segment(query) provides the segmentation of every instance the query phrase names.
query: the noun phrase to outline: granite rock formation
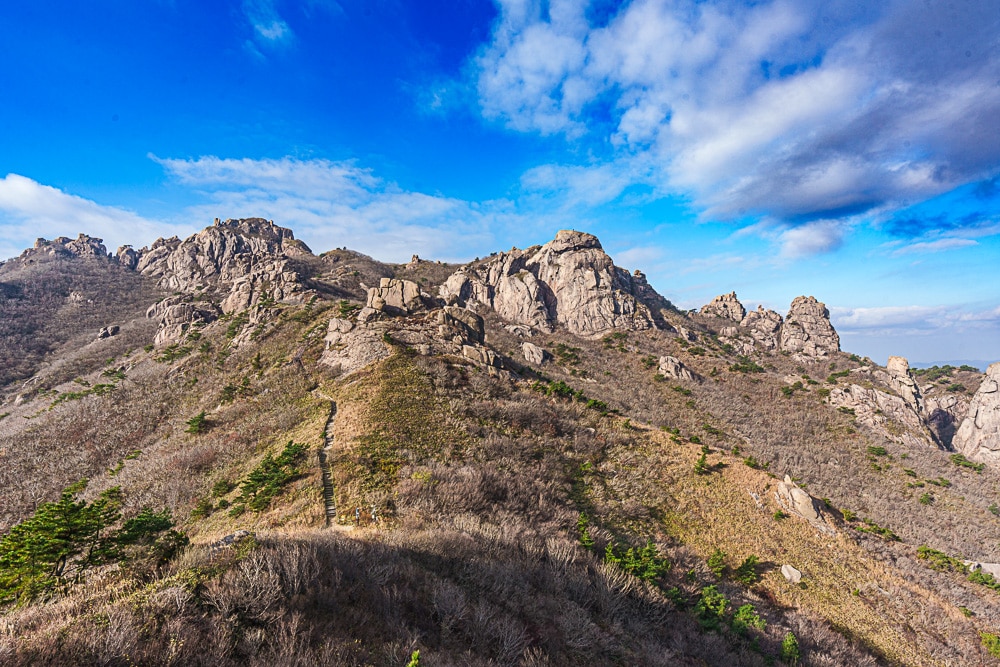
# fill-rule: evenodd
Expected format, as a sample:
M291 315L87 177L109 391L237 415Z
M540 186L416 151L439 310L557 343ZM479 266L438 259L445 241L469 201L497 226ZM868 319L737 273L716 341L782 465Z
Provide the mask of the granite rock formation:
M740 301L739 301L735 292L731 292L727 294L715 297L711 302L700 309L700 314L741 322L746 315L746 310Z
M560 325L575 334L587 336L600 335L614 329L641 330L654 327L654 317L649 307L640 301L637 295L651 290L646 283L613 264L596 237L580 232L563 230L558 232L555 239L544 246L501 253L481 262L465 266L450 277L440 289L440 297L451 304L487 307L508 322L527 325L550 332Z
M806 357L825 357L840 350L839 337L830 322L829 313L825 305L812 297L799 296L794 299L780 333L780 350L800 354Z
M1000 460L1000 362L989 365L986 375L971 402L966 416L955 434L952 444L956 450L962 453L971 460L989 462Z

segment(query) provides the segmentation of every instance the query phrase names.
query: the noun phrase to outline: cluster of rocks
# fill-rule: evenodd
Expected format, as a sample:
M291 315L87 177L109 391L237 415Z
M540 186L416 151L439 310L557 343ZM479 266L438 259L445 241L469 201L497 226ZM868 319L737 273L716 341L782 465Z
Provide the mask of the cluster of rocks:
M169 299L156 306L149 316L160 316L162 325L156 341L157 345L172 342L192 324L215 319L209 312L213 309L226 313L236 313L261 305L280 302L304 302L313 295L291 263L295 257L312 256L309 247L294 238L292 231L259 218L220 221L183 241L175 237L158 240L151 246L137 251L126 245L119 249L117 255L119 263L154 279L160 287L184 294L214 295L219 298L218 307L205 303L183 305ZM186 321L182 319L186 312L194 318Z
M433 353L459 355L495 374L506 367L504 359L486 345L485 325L482 317L471 310L453 305L441 306L411 281L383 278L379 286L368 290L367 302L354 321L348 318L331 318L325 340L327 348L319 361L345 374L350 374L389 356L393 342L406 344L424 355Z
M658 374L665 377L685 381L700 381L701 377L689 369L678 359L672 356L663 356L659 358L658 369Z
M448 303L473 308L484 307L495 311L498 316L508 322L526 325L549 333L559 325L572 333L583 336L597 336L616 329L641 330L656 327L654 312L640 299L649 297L652 291L641 274L634 276L614 265L596 237L580 232L564 230L558 232L554 240L540 247L500 253L482 262L466 265L450 276L440 289L440 297Z
M26 263L30 263L38 259L46 257L66 257L95 258L108 260L110 256L105 246L102 239L89 236L85 234L79 234L75 240L68 237L59 237L49 240L38 238L32 247L23 251L17 260Z
M719 340L732 346L738 353L748 355L758 349L766 352L781 351L809 358L825 357L841 350L839 337L831 323L826 306L813 297L799 296L793 300L786 318L774 311L759 306L756 311L747 312L734 291L714 298L711 302L701 308L700 314L733 322L738 324L721 327Z

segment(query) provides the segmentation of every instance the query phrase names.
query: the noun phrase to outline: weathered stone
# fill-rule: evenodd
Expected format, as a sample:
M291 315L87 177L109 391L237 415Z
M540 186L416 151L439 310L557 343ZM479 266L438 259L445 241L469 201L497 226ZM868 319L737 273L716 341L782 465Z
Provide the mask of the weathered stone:
M121 328L117 325L112 325L107 327L102 327L98 334L98 339L104 339L112 337L118 334Z
M526 341L521 344L522 355L529 364L539 365L543 364L550 355L542 348L532 343Z
M958 395L950 393L942 396L928 397L924 399L925 413L925 420L929 428L935 434L942 445L947 448L954 448L953 439L960 425L968 413L971 399L965 395Z
M758 306L757 310L748 312L741 322L741 327L749 331L750 335L764 351L775 351L779 345L781 328L784 320L778 312Z
M689 369L678 359L672 356L664 356L659 358L658 373L663 376L680 380L693 381L699 380L700 377Z
M464 305L477 302L491 308L504 320L549 331L560 325L579 335L599 335L616 328L636 330L653 328L653 314L636 296L636 283L629 273L615 266L594 235L565 230L558 232L554 240L541 247L500 253L483 262L467 265L451 276L440 289L440 296L448 303Z
M129 270L134 270L138 267L139 255L130 245L125 245L120 247L119 247L116 253L116 259L120 265Z
M529 337L533 336L533 331L529 326L523 325L508 325L503 328L511 333L520 337Z
M197 324L205 324L215 321L221 313L217 307L208 302L189 302L184 300L188 297L181 295L177 295L166 298L150 307L145 314L148 319L158 319L158 330L154 338L155 347L161 347L181 340L191 326Z
M303 302L312 295L305 287L290 262L292 258L311 255L309 248L295 238L291 231L259 218L220 221L183 241L176 238L159 239L150 247L137 251L136 270L155 279L161 288L191 293L211 288L225 295L221 304L224 313L238 312L257 305L279 302Z
M838 386L831 389L828 401L832 406L851 411L857 422L878 430L887 439L912 446L925 446L933 444L933 440L921 417L904 398L872 387L865 387L855 384L844 386Z
M822 532L831 534L835 531L826 523L815 499L791 480L789 476L785 475L783 481L779 482L775 496L779 504L791 514L807 520L813 527Z
M381 278L379 287L368 289L367 307L382 312L392 315L405 315L426 310L428 305L421 293L419 285L411 281L387 278Z
M983 379L969 406L968 412L955 435L953 441L954 448L969 458L976 461L993 462L1000 460L1000 389L1000 361L989 366Z
M829 312L823 303L819 302L813 297L798 296L794 299L781 330L780 339L780 349L784 351L801 354L807 357L823 357L839 351L840 347L839 337L829 320Z
M383 340L383 332L363 326L356 325L349 320L336 318L330 320L325 338L326 348L320 359L320 363L341 371L344 375L348 375L389 356L390 350Z
M21 252L20 259L29 261L34 258L47 256L54 257L67 257L94 258L105 260L110 259L102 239L91 237L85 234L79 234L76 240L65 237L57 237L50 241L43 238L36 239L34 246Z
M501 359L494 351L484 347L467 345L462 345L462 353L464 357L478 363L489 367L502 368L503 364Z
M802 578L802 572L788 564L783 564L781 568L781 573L788 582L794 584L799 584Z
M924 408L919 388L910 373L907 359L897 356L889 356L886 368L888 372L890 385L918 415L922 413Z
M746 312L744 307L738 299L735 291L731 293L715 297L710 303L702 307L700 311L701 314L740 322L744 319Z
M445 306L440 313L440 323L459 332L465 340L482 344L485 339L485 328L483 318L477 314L467 309L455 306Z

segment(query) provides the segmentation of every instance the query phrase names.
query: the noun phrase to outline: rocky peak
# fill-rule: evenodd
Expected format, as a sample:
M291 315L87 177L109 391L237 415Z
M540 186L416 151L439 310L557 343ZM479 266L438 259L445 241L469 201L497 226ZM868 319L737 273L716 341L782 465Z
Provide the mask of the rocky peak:
M740 322L745 318L746 310L740 301L739 301L735 292L722 295L716 297L708 304L702 307L700 311L701 314Z
M48 256L53 257L59 256L68 257L88 257L104 259L108 259L109 255L102 239L89 236L85 234L79 234L75 240L68 237L57 237L50 241L43 238L36 239L33 247L23 251L18 259L27 260Z
M780 337L780 333L783 322L781 315L775 311L766 309L760 304L756 310L748 312L742 320L740 326L748 330L752 338L766 351L772 351L778 348Z
M557 324L578 335L598 335L613 329L648 329L654 326L653 313L640 299L651 291L644 279L637 280L625 270L615 266L595 236L581 232L565 230L558 232L554 240L540 247L500 253L484 261L463 267L450 277L440 289L440 296L449 303L490 308L507 321L552 332Z
M1000 362L989 365L986 375L971 402L966 416L954 437L952 443L955 449L971 459L979 461L1000 461Z
M918 385L911 375L907 359L897 356L890 356L886 366L889 376L889 384L918 415L923 413L923 402Z
M799 296L794 299L781 330L780 339L780 350L801 354L808 357L823 357L840 350L839 337L831 324L826 306L812 297Z

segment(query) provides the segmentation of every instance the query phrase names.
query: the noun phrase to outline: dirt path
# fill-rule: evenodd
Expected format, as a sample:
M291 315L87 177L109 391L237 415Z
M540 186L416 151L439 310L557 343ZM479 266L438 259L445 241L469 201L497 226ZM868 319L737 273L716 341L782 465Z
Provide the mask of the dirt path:
M319 452L319 460L321 469L323 489L323 499L325 507L326 526L336 525L337 512L332 473L327 456L334 446L334 422L337 411L337 404L331 400L330 414L324 432L324 446Z

